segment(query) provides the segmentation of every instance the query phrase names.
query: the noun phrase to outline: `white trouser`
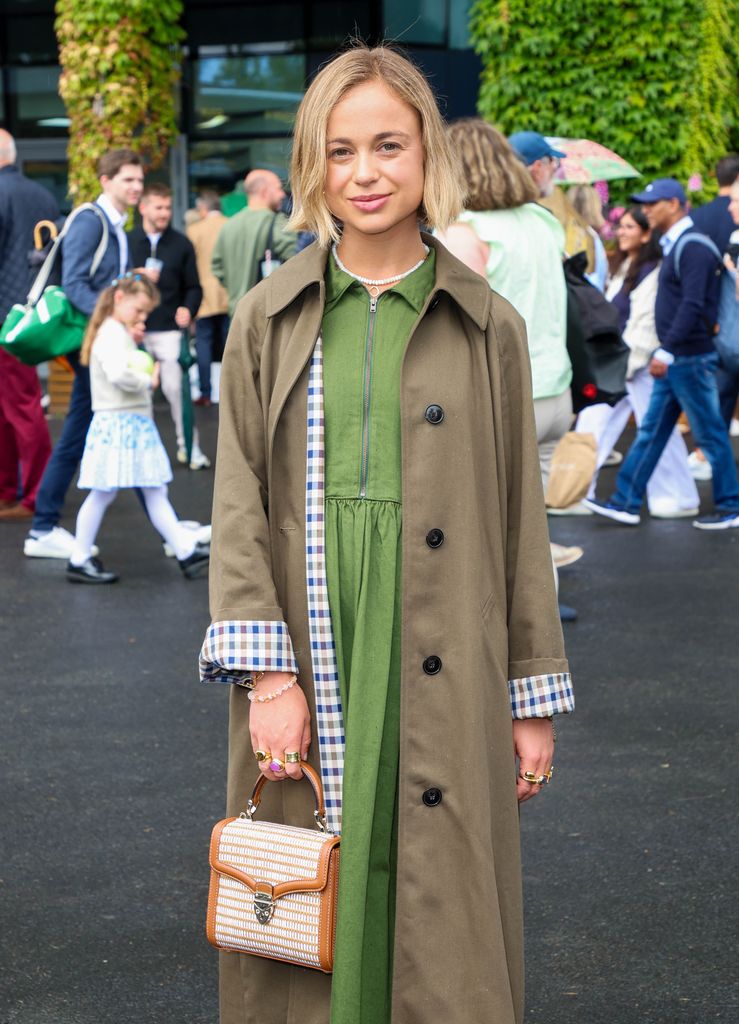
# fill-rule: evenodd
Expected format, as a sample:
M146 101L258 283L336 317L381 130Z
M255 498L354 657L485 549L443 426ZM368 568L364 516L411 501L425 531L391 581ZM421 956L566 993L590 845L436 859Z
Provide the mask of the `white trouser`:
M546 492L554 450L559 441L570 428L573 414L572 407L571 391L569 388L559 395L534 400L534 410L541 475L544 492ZM552 560L552 565L557 595L559 594L559 580L557 567Z
M559 441L570 428L572 421L572 403L570 388L558 395L534 400L534 409L540 466L544 491L546 491L554 451Z
M193 551L196 543L194 532L182 527L168 498L166 484L159 487L140 488L146 507L146 510L152 524L166 542L173 548L178 559L187 558ZM73 565L82 565L91 555L92 548L106 511L118 494L118 490L105 491L92 489L80 508L76 523L75 540L70 560Z
M588 495L589 499L595 496L598 472L623 432L633 411L638 428L643 420L648 408L653 387L653 378L646 367L636 373L633 379L626 381L627 395L612 407L600 404L586 408L578 416L575 430L594 434L598 445L596 469ZM687 451L684 440L676 428L673 432L647 485L647 502L650 509L653 501L667 500L682 509L693 509L699 507L700 500L696 485L689 468Z
M181 343L181 331L161 331L147 332L144 337L144 346L151 356L160 363L160 379L161 389L170 407L171 415L175 426L177 445L179 449L185 446L183 423L182 400L183 371L179 363ZM199 435L196 427L193 427L193 449L199 449Z

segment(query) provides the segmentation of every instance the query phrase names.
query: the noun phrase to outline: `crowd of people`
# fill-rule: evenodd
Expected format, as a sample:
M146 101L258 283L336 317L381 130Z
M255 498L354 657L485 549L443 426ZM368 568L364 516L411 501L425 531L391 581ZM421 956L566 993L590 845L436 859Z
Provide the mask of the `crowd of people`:
M62 246L61 287L88 322L81 348L67 356L75 381L60 437L52 450L37 373L0 347L0 523L26 523L25 556L65 560L69 582L99 585L117 582L95 546L104 515L121 488L133 488L148 519L189 580L213 562L210 627L201 651L201 678L232 685L229 806L238 815L257 771L272 782L301 778L300 761L312 759L326 789L328 825L343 835L334 975L321 976L269 960L223 960L222 1021L241 1024L250 999L270 1021L287 1021L291 1005L302 1005L304 1024L367 1020L414 1019L433 993L436 1019L462 1014L514 1024L523 1012L517 804L537 796L553 777L554 717L575 707L559 621L575 613L557 602L558 570L583 554L550 542L544 505L559 444L572 432L594 437L596 461L577 501L548 508L553 515L594 515L631 527L640 523L643 503L654 518L687 518L702 531L739 527L739 483L729 434L739 392L737 256L739 249L739 155L717 164L718 197L693 211L678 180L660 177L635 191L619 215L614 248L604 245L602 198L590 185L566 192L554 183L562 153L531 129L506 136L477 117L444 126L427 82L414 66L393 51L356 47L323 68L306 93L296 120L290 209L281 179L272 170L251 169L244 182L247 207L228 217L214 191L199 194L185 234L173 227L170 187L148 180L134 150L110 151L99 160L100 196L70 224ZM53 198L18 171L13 138L0 132L0 321L29 291L34 225L60 218ZM167 496L173 470L153 418L152 395L159 386L168 404L176 462L196 473L212 466L189 414L191 348L197 363L196 411L214 402L213 364L222 361L212 554L210 526L181 521ZM595 308L609 310L625 346L622 388L605 404L573 392L571 274L579 274ZM471 913L455 914L433 879L449 876L465 857ZM267 816L312 821L289 787L269 787L262 800ZM598 470L622 460L616 445L633 415L638 430L609 496L598 495ZM74 478L86 494L72 533L60 524ZM696 478L713 480L714 510L701 515ZM458 824L483 819L473 857ZM697 445L690 457L680 428L682 413ZM441 913L446 929L443 955L435 937ZM132 208L141 222L125 231Z
M543 487L546 491L552 457L559 441L571 429L596 437L597 463L582 501L549 509L552 515L598 514L628 525L638 524L645 494L650 515L660 518L688 517L705 530L739 525L739 493L728 436L739 392L739 373L729 357L717 355L714 341L722 281L735 274L739 159L730 154L717 165L718 196L706 205L690 211L681 185L673 179L658 179L617 214L616 244L607 254L600 232L605 222L600 194L593 186L555 187L555 176L561 156L539 132L525 131L506 138L482 119L468 118L450 125L449 134L459 158L466 191L465 211L440 237L450 250L514 305L526 322ZM175 433L177 461L195 470L208 468L212 461L202 450L196 424L185 444L182 345L193 343L199 384L195 407L212 404L211 366L222 357L229 326L239 301L256 283L313 241L314 235L288 228L289 202L279 177L269 169L250 170L243 183L247 206L228 218L216 191L199 193L184 234L172 227L172 191L162 182L145 183L140 158L130 150L105 155L99 165L101 192L96 203L111 228L103 259L92 276L89 268L102 231L94 214L82 212L63 243L63 287L75 306L89 317L112 279L138 267L157 288L157 303L146 318L141 339L131 335L156 362L156 381L169 405ZM81 459L92 417L89 372L74 352L68 358L76 379L62 434L53 452L42 408L37 374L0 348L3 373L0 388L0 522L29 521L24 549L27 556L72 559L74 535L60 525L65 496ZM581 250L587 256L586 279L618 309L620 331L630 350L623 397L614 404L591 404L573 418L565 277L558 271L564 259ZM26 260L36 222L60 218L52 196L17 170L13 139L4 132L0 145L0 214L3 275L0 318L25 297L30 281ZM640 432L633 453L622 468L615 493L603 502L596 497L599 468L622 459L615 446L633 415ZM716 512L701 517L695 480L714 480ZM582 549L551 544L555 569L579 558ZM682 412L697 445L689 455L679 427ZM723 319L732 318L730 281L724 285ZM132 206L140 213L140 224L127 233L124 228ZM115 577L96 568L88 555L91 582ZM670 249L684 233L678 273ZM208 542L205 527L197 534L197 543ZM721 414L716 416L714 383Z

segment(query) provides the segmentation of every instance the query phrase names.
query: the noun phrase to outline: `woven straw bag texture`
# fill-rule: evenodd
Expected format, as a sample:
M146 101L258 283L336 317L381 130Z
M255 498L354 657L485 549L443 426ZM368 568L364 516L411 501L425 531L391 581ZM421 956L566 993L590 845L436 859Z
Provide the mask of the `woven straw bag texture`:
M339 837L325 832L269 822L258 822L244 816L219 822L213 830L210 853L211 875L206 932L210 942L222 950L247 953L294 963L328 972L332 971L338 881Z

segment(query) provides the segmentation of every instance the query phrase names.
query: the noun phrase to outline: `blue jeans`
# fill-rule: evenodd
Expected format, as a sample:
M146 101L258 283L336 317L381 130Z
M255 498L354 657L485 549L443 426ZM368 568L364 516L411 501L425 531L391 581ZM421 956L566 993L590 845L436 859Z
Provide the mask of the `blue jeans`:
M717 354L677 357L665 376L656 379L648 409L638 433L617 477L616 490L609 500L632 513L640 512L647 484L682 410L687 414L697 445L701 448L712 467L714 500L718 512L739 512L739 485L733 453L725 423L720 413L718 388L716 381Z
M75 474L84 450L86 437L92 417L89 368L79 364L79 353L73 353L67 357L75 373L69 408L59 440L54 448L37 491L32 529L45 533L58 525L67 492Z
M213 359L214 343L221 341L224 342L229 328L229 318L225 313L197 319L195 325L195 346L201 396L210 399L211 395L211 363Z
M719 363L716 376L719 393L720 407L721 414L728 430L731 422L739 395L739 372L730 370Z

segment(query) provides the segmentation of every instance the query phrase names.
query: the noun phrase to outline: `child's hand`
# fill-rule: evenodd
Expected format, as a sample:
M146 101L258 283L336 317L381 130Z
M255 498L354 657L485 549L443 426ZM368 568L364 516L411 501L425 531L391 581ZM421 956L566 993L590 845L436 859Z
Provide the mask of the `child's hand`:
M154 365L154 368L151 375L151 385L152 391L156 390L160 383L160 364L157 360Z

